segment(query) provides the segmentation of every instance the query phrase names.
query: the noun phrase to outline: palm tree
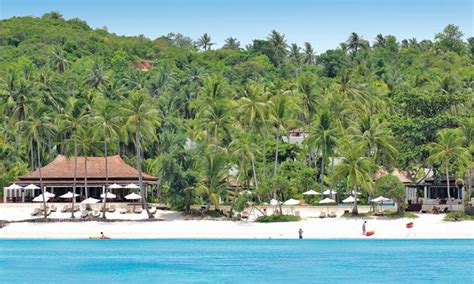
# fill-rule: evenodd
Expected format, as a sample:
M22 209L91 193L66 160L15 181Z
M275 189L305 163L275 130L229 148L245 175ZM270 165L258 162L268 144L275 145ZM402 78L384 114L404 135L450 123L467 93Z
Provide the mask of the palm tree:
M324 182L325 160L331 155L332 155L336 146L337 140L338 135L336 126L331 115L327 110L324 110L319 113L315 122L313 123L309 137L303 142L314 150L317 154L318 152L321 156L320 185L320 190L322 194Z
M315 63L315 52L312 46L309 42L305 42L304 44L303 53L303 61L306 65L307 64L311 65Z
M437 134L437 141L429 144L430 151L430 155L427 161L430 164L440 163L444 168L446 176L447 194L449 200L451 197L450 193L449 172L449 166L451 162L455 162L459 164L469 164L469 160L470 158L469 153L466 148L463 147L463 134L460 129L448 129L441 129Z
M46 220L47 216L45 193L45 188L43 187L41 155L41 147L43 140L52 137L55 129L54 125L46 107L40 106L33 108L29 111L29 115L27 119L23 121L19 122L19 128L23 130L23 134L26 139L31 139L31 141L36 141L36 146L38 169L40 183L40 187L42 191L44 211L44 217Z
M467 204L468 206L468 202L471 198L472 184L472 169L473 165L472 158L474 155L474 118L471 117L464 120L460 128L464 135L464 139L465 143L464 146L468 151L471 157L469 160L469 164L465 165L467 168L466 174L467 182L466 198L464 203L466 208Z
M355 54L361 47L362 46L361 39L357 33L353 32L352 32L347 41L348 49L350 50Z
M107 102L98 105L97 110L92 119L92 121L94 132L94 137L100 136L104 142L105 177L106 178L105 185L106 192L108 188L108 144L109 140L113 140L115 138L123 137L123 133L121 129L122 121L121 117L117 113L117 109L115 105L107 101ZM106 216L106 197L103 200L103 212L102 216L105 220Z
M92 151L94 146L93 134L90 127L86 126L78 130L77 139L77 146L78 154L79 154L84 157L84 192L88 194L88 170L87 166L88 162L88 157ZM82 196L82 189L80 192L80 196Z
M83 109L79 100L72 100L68 106L68 108L65 113L59 115L61 133L69 136L65 141L65 147L66 153L69 157L72 154L74 157L74 169L73 190L73 194L76 194L77 180L77 171L78 145L80 134L85 128L89 115L85 113L84 109ZM71 218L75 218L74 212L75 200L76 199L73 195L71 202L72 207L71 214Z
M253 183L257 191L258 189L258 182L255 161L256 156L259 154L257 145L254 142L251 136L243 131L237 131L231 142L229 146L230 155L233 161L237 163L239 172L237 178L237 185L234 192L234 199L231 206L230 211L230 217L232 217L232 214L235 203L235 200L237 196L237 191L240 181L242 177L247 172L248 164L252 169L253 179Z
M225 40L225 43L222 48L224 49L239 50L240 48L240 43L236 38L230 37Z
M367 150L363 143L354 143L345 137L343 137L339 142L338 152L341 157L339 164L335 166L335 171L333 177L334 180L345 178L347 178L347 186L353 189L355 200L352 212L354 214L358 214L357 199L358 199L357 191L359 187L364 187L367 189L371 188L372 180L370 173L373 167L373 163L371 159L364 156Z
M198 47L200 47L204 50L210 50L211 46L215 44L211 42L211 38L209 34L205 33L197 40L197 42L196 43Z
M314 83L311 77L305 76L298 82L297 87L297 92L301 106L302 111L300 119L306 124L310 124L316 111L318 103L318 99L317 97Z
M229 132L234 121L230 111L228 102L226 100L222 102L218 101L213 102L208 108L201 110L203 111L197 113L197 119L201 122L200 125L203 129L207 131L208 135L213 138L216 145L219 145L220 137L224 137L229 136Z
M219 194L226 186L225 180L227 175L227 170L228 164L226 155L221 151L215 151L213 147L205 153L202 167L203 167L204 180L198 187L199 191L207 197L208 201L206 205L206 212L208 212L210 208L212 202L217 209L218 204Z
M377 47L385 48L386 46L386 41L385 37L381 34L378 34L375 39L374 45L372 46Z
M299 66L302 63L303 59L301 52L301 48L295 43L292 43L290 46L289 55L288 55L292 62L294 64Z
M64 73L68 67L69 63L69 62L66 58L64 51L58 46L56 46L52 52L50 59L50 65L53 70L55 70L60 73Z
M92 67L89 73L85 78L85 82L88 86L93 88L98 89L103 85L105 85L109 80L108 76L104 73L103 67L99 62L95 62Z
M142 139L153 139L155 134L155 128L158 124L159 121L158 116L158 111L152 107L152 103L147 93L143 91L134 91L129 96L123 107L121 109L120 113L122 113L125 118L125 126L128 130L130 134L134 136L136 152L136 165L138 173L140 190L143 210L144 208L147 212L149 218L153 218L153 216L149 211L143 186L142 157Z
M280 64L285 58L287 54L287 44L285 38L285 36L274 30L272 30L272 31L268 37L268 41L272 47L275 55L273 59L273 64L274 62L275 66L279 66Z
M262 136L262 148L263 176L266 176L266 144L267 124L269 120L269 106L273 103L267 100L265 90L262 86L255 84L244 86L243 97L240 98L238 102L237 113L241 119L241 123L247 127L251 131L255 133L261 132Z

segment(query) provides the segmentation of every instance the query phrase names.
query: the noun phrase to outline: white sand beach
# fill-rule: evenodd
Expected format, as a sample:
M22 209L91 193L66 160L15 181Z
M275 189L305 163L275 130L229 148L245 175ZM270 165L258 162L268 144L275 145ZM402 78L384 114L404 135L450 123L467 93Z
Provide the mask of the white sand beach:
M371 218L346 218L342 217L322 219L310 216L311 212L315 214L323 208L306 207L301 209L303 220L298 222L278 223L256 223L249 221L189 220L185 220L181 213L170 211L158 211L155 216L164 221L144 222L131 221L111 222L100 222L96 221L76 222L35 223L29 222L11 223L0 230L0 238L16 239L21 238L71 238L80 239L99 235L100 231L113 238L258 238L262 239L273 238L297 238L300 227L304 232L304 238L360 238L369 239L373 238L408 239L438 238L443 239L474 238L474 222L470 221L456 222L446 222L442 220L444 215L421 214L415 219L388 219L383 217ZM0 211L0 220L26 219L31 211L30 207L9 207L1 206ZM145 214L129 214L123 215L117 212L108 214L109 218L120 219L130 218L145 219ZM368 237L363 236L361 229L363 220L367 220L367 230L375 230L375 235ZM53 213L52 218L67 218L71 213ZM405 228L408 222L414 222L413 228Z

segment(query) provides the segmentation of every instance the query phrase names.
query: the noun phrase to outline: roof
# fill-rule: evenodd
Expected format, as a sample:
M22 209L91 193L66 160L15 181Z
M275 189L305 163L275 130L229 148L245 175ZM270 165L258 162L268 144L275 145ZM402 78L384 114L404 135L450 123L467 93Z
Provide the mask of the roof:
M394 167L391 173L391 174L397 177L401 182L405 184L409 184L413 183L411 179L407 177L407 175L398 169ZM376 180L383 176L387 175L387 170L383 168L381 168L373 175L373 179Z
M154 65L153 61L147 60L142 60L134 62L133 61L133 65L135 69L140 69L138 70L146 71L151 70L154 66Z
M52 162L41 168L43 180L47 183L59 183L67 183L74 178L74 158L68 158L62 155L58 155ZM108 156L107 160L108 168L108 175L109 183L112 181L118 181L121 183L138 181L138 173L135 168L125 163L121 157L117 155L113 156ZM101 183L105 182L105 157L87 157L87 179L92 183L94 182ZM36 183L39 179L39 169L19 177L18 183L22 184L27 183ZM85 176L85 157L77 157L77 169L76 180L83 180ZM156 182L158 178L152 176L145 173L143 173L143 180L149 182Z

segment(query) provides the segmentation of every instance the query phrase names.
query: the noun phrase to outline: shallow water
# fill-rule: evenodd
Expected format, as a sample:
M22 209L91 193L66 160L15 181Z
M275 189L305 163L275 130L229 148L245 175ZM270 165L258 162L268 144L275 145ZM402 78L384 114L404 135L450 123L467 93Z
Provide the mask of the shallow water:
M37 283L79 283L116 282L137 283L148 282L171 283L365 283L401 283L474 283L474 240L176 240L0 240L0 283L32 282Z

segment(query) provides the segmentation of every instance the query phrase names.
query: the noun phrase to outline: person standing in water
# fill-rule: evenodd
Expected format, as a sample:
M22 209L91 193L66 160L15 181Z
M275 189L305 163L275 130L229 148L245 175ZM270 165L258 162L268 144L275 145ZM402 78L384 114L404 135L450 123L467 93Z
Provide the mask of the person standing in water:
M362 226L362 234L365 235L366 235L366 225L367 221L364 221L363 225Z
M303 239L303 230L300 228L298 232L299 234L299 239Z

